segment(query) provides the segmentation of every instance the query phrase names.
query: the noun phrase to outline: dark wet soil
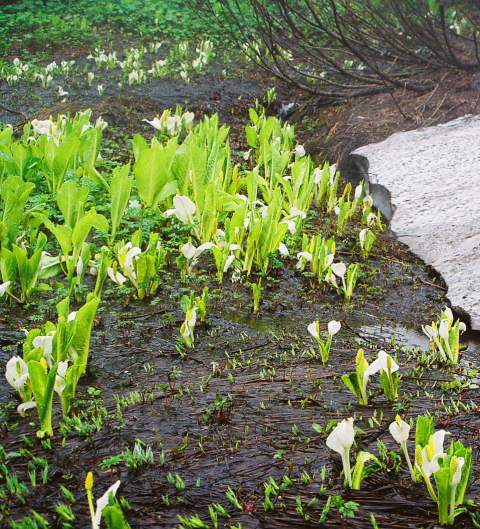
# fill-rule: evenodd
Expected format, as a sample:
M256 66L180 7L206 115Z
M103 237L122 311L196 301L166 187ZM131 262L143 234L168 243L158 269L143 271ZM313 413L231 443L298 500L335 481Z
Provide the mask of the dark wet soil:
M54 527L61 527L54 504L63 500L60 484L73 491L78 502L71 506L77 517L74 527L88 527L86 495L83 487L86 471L94 471L99 496L117 478L123 482L119 493L131 503L128 520L133 527L178 527L178 514L185 517L196 513L209 524L208 504L223 504L231 517L224 523L244 527L316 527L328 495L337 494L360 505L355 517L347 520L334 507L322 527L371 527L370 512L374 513L380 527L428 527L436 520L436 510L422 486L410 484L404 464L396 474L394 457L385 453L384 468L367 479L361 491L343 492L339 459L325 447L325 437L312 429L314 423L326 428L332 420L352 415L363 432L358 437L358 448L379 454L377 440L383 441L389 450L398 451L386 428L400 410L410 417L428 412L437 414L438 424L476 450L480 420L476 409L457 408L478 400L478 390L463 388L460 394L447 395L441 387L456 378L451 370L414 371L420 360L418 349L399 341L393 346L381 340L380 325L417 329L445 304L443 284L416 259L385 236L385 256L372 257L371 265L379 271L363 280L352 305L346 305L336 292L311 287L308 280L292 270L277 270L264 294L260 315L252 315L250 288L228 282L220 288L203 273L185 283L171 276L151 303L131 301L128 305L107 297L99 314L91 348L91 367L81 383L82 400L76 405L77 423L67 428L58 416L50 448L36 438L36 425L7 407L11 397L5 383L0 389L0 402L4 407L0 441L8 455L8 467L28 486L24 504L7 491L8 519L19 519L32 508L47 517ZM359 406L340 380L342 375L353 370L358 347L364 347L371 358L379 347L398 354L403 376L399 403L394 405L377 395L369 406ZM208 284L212 290L206 324L199 326L194 350L181 352L178 340L183 314L179 308L179 294L190 287L199 291ZM23 310L3 308L0 361L3 365L22 340L22 328L34 328L37 309ZM334 317L344 323L327 367L307 353L314 345L305 328L315 318L325 323ZM135 470L111 459L128 448L132 451L137 441L152 447L155 462ZM28 476L32 456L48 459L50 467L47 483L33 487ZM264 510L264 484L273 477L279 485L286 475L294 483L275 495L275 510ZM465 363L474 362L480 347L472 342L464 354ZM224 495L230 486L236 492L243 509L233 506ZM168 481L178 474L186 485L182 491ZM305 505L315 499L319 502L298 513L297 496ZM475 481L469 492L474 498L480 493ZM450 398L455 402L456 409L445 410Z
M54 529L65 526L54 506L60 502L68 503L76 516L73 526L82 529L90 526L84 481L87 471L95 474L95 494L98 498L115 479L123 481L117 495L131 503L126 516L133 529L179 527L178 514L184 518L197 514L212 528L208 505L223 504L230 517L220 519L219 527L268 528L323 527L327 528L372 528L371 512L381 528L434 528L438 513L424 486L411 484L405 464L390 451L401 452L388 432L388 425L400 411L406 418L432 412L438 425L475 450L474 478L468 497L478 501L480 490L478 453L480 417L476 407L479 395L474 369L479 369L480 342L470 339L457 371L428 364L418 346L425 348L420 325L430 323L448 302L442 278L411 254L388 231L376 242L351 305L330 289L313 285L293 267L273 270L264 290L260 314L253 315L251 288L241 283L214 283L207 261L201 261L196 274L183 282L172 269L153 301L122 300L114 291L105 296L93 333L90 369L81 382L76 421L66 425L57 415L54 438L47 442L37 439L35 417L20 418L11 404L14 400L6 383L0 384L0 441L7 455L0 452L0 461L26 485L18 494L8 488L5 471L0 469L0 486L4 489L0 528L29 514L32 509L46 517ZM223 120L237 128L245 121L249 106L275 82L247 69L224 80L216 71L187 85L167 80L121 90L107 82L105 97L80 85L67 87L71 97L62 105L49 91L0 85L0 110L0 120L20 125L25 118L11 109L31 117L44 117L52 113L91 108L113 125L112 142L150 128L141 121L177 104L201 114L218 112ZM326 430L330 421L353 416L359 429L356 446L380 456L384 466L365 481L360 491L344 491L339 457L325 447L326 434L312 429L314 423ZM398 355L402 376L399 403L392 404L379 394L380 384L372 382L372 404L360 407L340 378L355 369L355 355L361 346L372 359L380 348ZM55 315L47 300L24 310L2 305L0 315L0 366L21 347L24 328L31 329ZM193 289L199 293L206 284L212 289L206 323L196 328L196 348L184 351L179 345L179 329L184 317L179 304L181 295ZM331 319L342 320L342 330L334 341L331 359L326 366L308 352L315 346L305 327L317 318L325 325ZM134 468L114 458L137 443L151 446L155 462ZM351 518L335 505L320 526L319 519L328 497L335 494L359 505ZM361 102L325 110L325 115L342 114L349 126L337 125L339 134L355 134L353 116ZM312 112L312 123L299 116L300 132L306 141L322 125ZM279 487L271 497L275 508L265 506L265 485L272 477ZM304 98L290 87L278 86L280 100ZM468 515L460 515L454 527L473 527ZM77 501L73 504L61 493L60 484L72 491ZM342 257L351 258L348 231ZM226 497L229 487L236 493L237 507ZM49 469L43 476L40 458L48 460ZM363 101L364 109L376 107L372 98ZM239 139L235 149L244 149Z

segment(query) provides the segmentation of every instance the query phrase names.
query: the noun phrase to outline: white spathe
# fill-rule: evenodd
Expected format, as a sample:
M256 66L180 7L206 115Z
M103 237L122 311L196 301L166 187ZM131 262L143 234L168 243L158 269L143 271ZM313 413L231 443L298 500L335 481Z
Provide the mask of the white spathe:
M429 477L437 472L440 468L438 461L439 457L444 457L443 447L445 436L449 433L444 430L439 430L430 436L429 441L425 448L422 451L423 459L424 463L423 466L426 476Z
M35 407L36 407L36 402L33 400L31 400L20 404L17 408L17 412L23 417L27 416L26 415L26 411Z
M333 336L339 332L341 328L341 324L339 321L333 320L328 323L328 333L332 336Z
M165 216L169 216L173 214L184 224L193 223L193 216L196 211L196 205L191 199L186 196L180 195L176 195L173 200L175 208L168 210L164 213Z
M307 330L314 338L318 339L319 337L319 325L317 321L315 321L313 322L307 326Z
M407 442L411 428L411 426L400 418L397 414L395 421L390 424L389 429L390 433L397 443L401 445Z
M113 281L119 285L123 285L126 282L127 278L117 271L115 273L112 267L107 267L107 272L109 276L112 280Z
M116 483L109 487L103 496L97 500L96 505L94 525L93 529L99 529L101 520L102 512L109 502L109 498L110 494L115 495L122 481L118 480L117 479Z
M378 371L383 372L392 373L398 370L399 368L398 364L394 361L392 357L382 350L378 352L378 356L376 360L369 365L367 372L370 376L378 372Z
M335 275L342 278L345 276L346 272L346 266L344 263L340 262L338 263L334 263L331 265L331 269Z
M288 256L289 255L289 251L286 245L282 242L279 245L279 250L280 254L284 256Z
M329 448L342 455L348 452L353 444L355 435L353 423L355 419L351 418L343 420L335 427L327 438L326 443Z
M24 384L25 385L29 375L28 371L28 367L24 360L20 357L14 356L7 362L5 375L8 382L13 388L18 390L23 388Z
M455 488L460 483L462 475L462 469L464 465L465 461L463 457L458 457L457 460L457 468L452 479L452 484Z
M4 295L6 292L11 283L11 281L8 281L0 285L0 297Z

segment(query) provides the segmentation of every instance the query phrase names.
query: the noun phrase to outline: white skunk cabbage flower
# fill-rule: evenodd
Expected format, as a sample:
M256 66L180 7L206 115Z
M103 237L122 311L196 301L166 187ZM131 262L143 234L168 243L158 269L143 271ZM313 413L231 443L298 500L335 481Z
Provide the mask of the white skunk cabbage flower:
M110 495L116 496L115 495L121 483L119 479L113 485L109 487L103 496L97 500L96 505L96 510L93 506L93 496L92 492L93 484L93 474L89 472L86 479L85 483L85 487L87 490L89 504L92 524L92 529L100 529L100 525L102 512L109 502Z
M286 245L282 242L281 242L279 246L278 252L279 251L281 255L286 256L290 255L289 254L289 251Z
M0 285L0 297L2 297L6 292L11 283L11 281L8 281Z
M191 242L187 242L181 249L181 251L186 258L190 260L195 258L205 251L212 248L214 246L213 242L204 243L198 247L195 247Z
M23 417L27 416L26 415L26 411L32 408L36 407L36 402L33 400L31 400L20 404L17 408L17 412Z
M392 357L382 350L378 352L378 356L376 360L370 364L367 370L369 375L373 375L379 371L388 373L389 375L399 369L398 364L394 361Z
M407 422L403 421L399 415L397 415L395 421L390 424L389 429L390 432L395 441L402 446L402 445L406 444L408 440L411 427Z
M196 211L196 205L191 199L186 196L180 195L176 195L173 200L175 208L165 211L164 216L171 216L173 213L183 224L192 224L194 221L193 216Z
M50 369L54 363L52 354L53 350L53 341L56 331L51 331L45 336L37 336L33 339L32 344L34 348L43 348L43 355L47 362Z
M328 323L328 333L332 336L333 336L339 332L341 328L341 324L339 321L333 320Z
M25 385L29 375L28 371L28 367L24 360L18 356L14 356L7 362L5 375L8 382L14 389L21 391Z
M334 274L341 278L345 277L346 271L346 265L341 262L337 262L339 263L334 263L331 265L331 269Z
M294 206L293 205L290 209L290 216L295 217L299 216L303 219L305 219L307 215L304 211L301 210Z
M313 322L307 326L307 331L316 339L318 339L320 336L320 326L318 321L315 321Z
M59 395L62 394L66 386L66 382L65 378L68 367L68 360L64 360L66 361L59 362L56 376L53 390Z
M439 430L430 436L428 443L422 451L423 459L423 468L427 477L429 477L437 472L441 468L438 462L438 458L446 456L443 450L443 446L445 437L449 433L444 430Z
M350 455L349 455L352 444L353 445L355 433L353 424L354 420L352 417L341 421L333 430L328 437L326 441L327 446L341 455L345 476L346 479L350 487L352 487L352 479L350 467Z
M107 267L107 272L112 281L119 285L123 285L126 282L127 278L117 271L114 272L114 269L111 267Z
M297 263L296 268L298 269L302 269L304 263L302 262L305 260L309 262L311 262L313 258L312 254L309 252L300 252L296 255L299 260Z
M300 157L304 157L306 154L306 153L305 149L303 145L298 144L295 148L295 153L299 155Z

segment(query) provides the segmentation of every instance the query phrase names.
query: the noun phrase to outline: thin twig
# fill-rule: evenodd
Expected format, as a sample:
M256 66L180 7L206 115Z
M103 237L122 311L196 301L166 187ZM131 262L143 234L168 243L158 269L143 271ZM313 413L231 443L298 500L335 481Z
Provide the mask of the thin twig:
M444 291L446 291L449 289L447 288L429 281L423 279L417 276L416 279L425 284L435 287Z
M0 103L0 108L1 108L6 111L11 113L21 115L27 120L29 120L29 118L24 112L12 109L1 104Z

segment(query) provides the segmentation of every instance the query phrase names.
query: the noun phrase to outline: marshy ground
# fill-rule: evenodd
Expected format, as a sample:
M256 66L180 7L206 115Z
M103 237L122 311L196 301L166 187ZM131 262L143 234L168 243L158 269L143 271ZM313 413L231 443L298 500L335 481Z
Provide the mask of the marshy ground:
M79 387L80 396L72 420L55 417L54 436L47 440L37 439L34 417L20 418L8 383L0 384L0 461L20 484L9 486L4 469L0 471L1 502L0 527L28 527L18 523L33 510L45 517L52 527L90 527L84 480L88 471L94 472L98 496L117 479L122 481L118 494L131 504L125 515L133 529L179 527L179 515L185 520L197 514L209 528L213 526L209 506L220 503L230 515L219 519L221 526L251 528L338 527L371 528L371 513L381 528L434 528L438 512L423 485L413 485L388 428L398 412L408 418L431 412L438 425L475 450L473 477L468 497L476 501L480 492L478 452L480 418L478 410L479 337L469 336L458 367L443 368L430 360L420 326L434 321L449 300L442 279L400 244L388 229L379 234L372 253L366 261L359 254L355 224L337 239L337 253L348 261L354 257L363 267L353 300L348 304L336 290L317 283L294 268L296 260L273 267L264 283L259 314L253 314L251 286L245 282L216 282L212 262L204 256L185 280L173 263L167 270L153 299L140 302L124 289L107 289L93 330L90 366ZM150 138L154 130L143 121L177 105L194 112L197 118L218 113L222 122L232 127L231 146L238 160L247 149L243 129L256 99L262 100L268 88L276 87L278 101L297 101L301 107L292 117L300 139L315 156L343 160L346 176L352 178L345 155L353 148L400 130L446 121L477 109L473 79L441 73L435 93L415 97L406 92L382 94L330 107L268 77L236 56L227 60L221 53L202 74L193 75L188 86L175 74L130 87L119 70L95 69L95 85L89 87L86 80L87 50L72 48L54 52L36 65L75 59L78 70L60 83L69 95L60 99L53 89L23 82L13 86L0 80L0 121L13 124L17 133L28 120L92 108L94 118L101 116L110 123L105 131L102 167L106 170L132 159L131 138L137 133ZM389 403L373 380L371 404L361 407L340 378L355 369L355 355L361 347L372 360L380 348L397 355L402 377L398 403ZM359 429L355 448L375 453L383 465L356 491L344 490L339 457L326 448L325 439L331 421L353 416ZM56 316L51 295L43 295L24 308L0 302L0 367L21 347L24 332ZM193 290L199 294L206 285L211 289L206 322L196 327L196 344L192 350L183 349L178 332L185 316L180 307L181 296ZM335 338L327 366L311 351L317 347L305 328L316 318L324 325L332 319L342 321L342 330ZM314 209L305 229L311 234L320 231L326 236L335 233L333 217ZM151 448L153 457L142 464L126 455L136 447ZM68 503L76 517L72 523L62 518L55 505ZM469 514L459 515L454 527L473 527ZM273 486L272 507L265 504L267 483ZM130 43L119 38L115 46L119 55ZM337 497L328 515L324 510L328 496ZM73 493L75 502L64 495L61 485ZM19 47L8 52L10 61L21 51ZM132 212L127 220L133 228L137 221ZM106 91L100 96L97 84Z

